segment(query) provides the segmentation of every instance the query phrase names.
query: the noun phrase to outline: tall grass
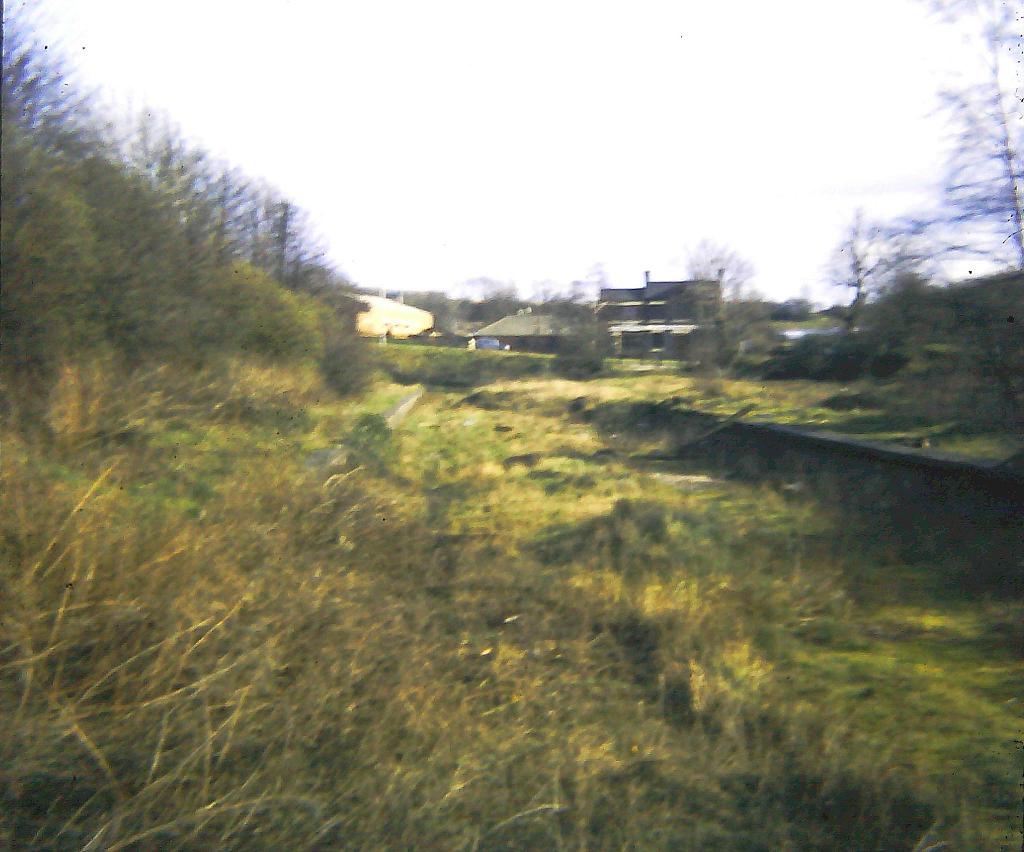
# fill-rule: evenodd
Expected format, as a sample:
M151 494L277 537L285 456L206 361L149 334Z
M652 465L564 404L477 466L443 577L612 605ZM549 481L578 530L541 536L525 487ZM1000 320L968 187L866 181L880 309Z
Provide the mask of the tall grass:
M472 351L407 344L381 347L378 354L382 368L396 381L409 384L420 383L441 388L470 388L503 378L517 379L548 374L552 361L551 356L485 351Z
M922 784L897 756L871 750L835 709L813 705L789 679L804 642L850 641L849 602L837 563L823 563L782 524L628 498L582 520L563 524L468 526L474 454L486 448L455 430L466 409L440 406L452 461L428 475L430 447L416 443L383 451L389 435L373 431L374 464L314 470L298 437L317 428L313 404L331 400L314 373L235 362L219 374L165 370L129 378L82 366L67 367L44 412L48 434L7 426L3 462L3 636L0 661L5 842L38 848L691 848L911 848L963 790ZM786 513L786 500L768 490L757 496L768 519ZM963 821L943 835L977 847L979 836ZM524 471L516 488L537 489Z

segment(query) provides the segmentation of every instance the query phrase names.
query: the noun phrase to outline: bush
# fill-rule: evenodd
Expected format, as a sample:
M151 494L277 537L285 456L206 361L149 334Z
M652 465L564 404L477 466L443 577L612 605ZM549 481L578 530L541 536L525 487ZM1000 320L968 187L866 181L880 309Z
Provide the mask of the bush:
M287 360L318 359L323 351L319 310L312 298L284 290L263 272L247 264L239 262L217 271L211 278L205 293L210 312L198 322L194 330L198 343L213 347L217 346L249 354Z
M804 299L791 299L781 303L771 305L769 319L773 321L801 322L810 319L814 312L812 303Z
M418 346L406 344L398 344L380 348L379 352L383 369L397 382L407 384L421 383L444 388L466 389L501 379L515 379L541 375L547 371L550 359L544 356L499 352L473 351Z
M379 472L387 469L394 460L396 447L393 442L392 432L385 419L381 415L367 413L359 418L346 438L345 443L349 450L350 463L370 468Z
M764 366L763 379L805 379L846 382L854 381L869 374L877 378L886 378L892 376L908 363L908 359L900 351L884 348L880 350L869 338L856 335L845 335L840 337L808 336L789 346L777 349Z
M358 337L353 329L341 326L337 318L324 322L322 330L323 347L319 362L320 371L327 385L336 392L344 396L357 393L367 387L373 374L374 362L370 350L365 341Z
M558 355L554 360L552 366L553 371L560 376L570 379L589 379L598 375L604 370L604 357L601 353L589 352L566 352Z
M558 354L552 364L553 369L558 375L571 379L587 379L598 375L603 371L605 357L610 354L611 348L607 333L601 328L593 324L589 324L578 329L576 333L565 339Z
M885 404L881 398L874 394L866 392L852 392L844 391L827 397L821 400L819 406L836 411L852 411L860 409L883 409Z
M899 372L904 395L916 406L978 423L1004 422L1017 425L1024 423L1024 340L1020 328L1021 295L1024 278L1019 271L937 288L912 275L898 280L865 314L865 329L881 353L872 365L871 374L884 378Z
M97 289L98 264L92 211L75 187L72 170L51 164L37 152L24 149L17 133L10 142L5 134L2 208L3 238L0 247L0 264L3 270L3 299L0 305L0 324L6 368L34 374L51 374L64 353L94 345L104 336Z

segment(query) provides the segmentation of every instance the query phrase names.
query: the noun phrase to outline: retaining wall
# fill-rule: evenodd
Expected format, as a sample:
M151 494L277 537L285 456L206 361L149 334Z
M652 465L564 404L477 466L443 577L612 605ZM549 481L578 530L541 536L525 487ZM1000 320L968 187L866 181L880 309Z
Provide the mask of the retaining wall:
M737 420L694 440L694 435L714 427L715 419L690 412L679 412L677 456L754 480L771 479L794 491L812 491L848 513L850 527L873 541L897 547L905 557L959 564L969 578L1014 594L1024 594L1024 475L995 463L977 463L937 453L918 452L782 425Z

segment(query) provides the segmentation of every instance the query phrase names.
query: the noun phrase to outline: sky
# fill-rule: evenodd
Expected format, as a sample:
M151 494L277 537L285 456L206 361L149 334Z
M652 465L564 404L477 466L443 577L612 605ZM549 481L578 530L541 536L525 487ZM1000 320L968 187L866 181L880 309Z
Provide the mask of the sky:
M655 278L685 277L687 254L704 238L726 244L754 264L756 289L769 298L838 299L826 273L829 259L858 206L869 217L887 218L921 209L937 196L948 146L948 131L936 108L939 89L981 74L981 60L957 29L934 18L920 0L725 2L519 2L248 0L35 0L49 22L42 36L68 53L83 83L121 112L146 108L165 112L188 137L252 175L266 180L308 211L337 268L361 287L455 292L461 282L481 276L514 283L524 292L585 278L599 263L610 286L641 286L645 269Z

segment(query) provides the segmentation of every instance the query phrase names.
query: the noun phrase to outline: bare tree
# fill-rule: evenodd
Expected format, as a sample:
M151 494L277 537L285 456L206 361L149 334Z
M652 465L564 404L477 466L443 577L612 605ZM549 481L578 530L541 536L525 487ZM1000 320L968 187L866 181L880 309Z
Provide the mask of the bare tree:
M463 299L468 299L464 306L463 319L471 323L490 323L525 307L528 303L520 297L515 284L484 277L479 277L463 282L456 290Z
M865 222L862 210L857 210L851 223L836 250L832 265L832 284L852 290L853 296L844 318L848 330L852 330L867 299L869 289L875 285L883 272L885 261L880 248L882 237L879 227Z
M570 284L569 297L572 301L581 304L587 303L594 304L598 301L601 290L609 286L606 271L603 263L598 262L592 265L583 279L575 280Z
M5 145L15 129L31 132L36 143L66 155L83 156L95 153L100 136L95 114L93 96L82 91L69 64L40 40L36 34L48 21L27 4L8 3L3 10L2 53L2 80L0 86Z
M750 285L754 272L753 264L730 247L704 238L690 254L687 272L692 279L717 282L719 286L714 289L714 305L711 309L710 328L703 335L703 345L697 346L700 360L705 368L711 367L721 372L733 369L746 348L758 334L767 321L768 312L765 306L757 301Z
M722 285L722 295L726 300L737 301L747 297L749 285L754 273L753 265L749 261L727 246L709 239L702 239L690 253L688 261L688 273L691 278L703 280L719 280Z
M465 280L455 288L455 292L461 297L479 301L485 301L497 298L513 300L518 298L518 293L515 283L503 281L483 276Z
M860 317L865 304L888 288L898 277L913 273L926 279L934 275L930 249L916 236L866 220L862 210L858 209L835 250L829 266L828 276L832 285L852 291L852 297L844 318L848 330L852 330Z
M948 21L975 31L988 65L985 81L942 93L942 103L956 132L941 204L933 215L913 220L911 229L941 234L947 253L985 257L1024 269L1024 130L1020 102L1008 81L1007 66L1009 53L1021 50L1019 35L1024 19L1022 3L991 0L935 0L930 5Z

